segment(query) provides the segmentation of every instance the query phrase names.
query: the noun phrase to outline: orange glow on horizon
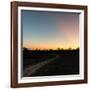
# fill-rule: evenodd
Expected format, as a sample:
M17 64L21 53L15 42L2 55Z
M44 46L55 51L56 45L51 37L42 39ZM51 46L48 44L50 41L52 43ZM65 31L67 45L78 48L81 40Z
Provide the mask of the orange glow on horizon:
M43 45L39 44L35 45L30 45L30 43L26 43L22 46L24 47L32 50L37 50L35 49L42 50L50 50L48 49L57 50L59 48L60 49L64 49L64 50L72 48L70 49L76 49L80 46L77 44L69 44L71 43L63 44L65 43L61 44L43 44L45 45L41 44Z

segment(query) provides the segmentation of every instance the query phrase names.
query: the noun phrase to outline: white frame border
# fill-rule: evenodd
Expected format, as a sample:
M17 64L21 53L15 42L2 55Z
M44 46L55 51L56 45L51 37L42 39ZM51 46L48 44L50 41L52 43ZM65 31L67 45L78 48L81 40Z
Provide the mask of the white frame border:
M71 10L73 9L58 9L52 8L54 9L50 8L45 8L31 7L23 7L19 6L18 9L18 83L30 83L41 82L45 82L49 81L47 82L54 81L60 81L75 80L84 80L84 10L79 10L75 9ZM63 75L57 76L49 76L35 77L27 77L21 78L21 55L22 57L21 52L21 10L35 10L39 11L37 10L42 11L52 11L56 12L54 11L62 12L60 11L65 12L70 12L81 13L80 16L79 21L80 21L79 23L80 27L79 25L79 30L80 38L79 36L80 40L80 58L79 56L80 60L80 74L78 75L67 75L63 76L65 75L61 76Z

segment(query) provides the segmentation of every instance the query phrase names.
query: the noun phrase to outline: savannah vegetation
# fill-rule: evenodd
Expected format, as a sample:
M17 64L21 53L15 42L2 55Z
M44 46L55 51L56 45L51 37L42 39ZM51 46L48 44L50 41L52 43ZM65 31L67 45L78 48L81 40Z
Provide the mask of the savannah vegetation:
M51 61L52 62L46 64L30 76L43 76L58 75L66 75L79 74L79 48L75 49L71 49L71 48L64 50L66 49L62 49L58 48L55 50L51 49L47 50L41 50L37 49L33 50L30 50L26 48L23 48L23 70L29 66L32 66L38 64L42 62L47 61L53 58L55 58L55 60Z

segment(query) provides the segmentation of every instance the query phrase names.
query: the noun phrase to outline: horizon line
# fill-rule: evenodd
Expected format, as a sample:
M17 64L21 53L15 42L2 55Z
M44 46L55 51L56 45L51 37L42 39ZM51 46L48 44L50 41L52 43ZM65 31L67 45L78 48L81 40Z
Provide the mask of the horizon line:
M47 49L43 49L37 48L33 49L25 47L22 48L25 48L29 50L76 50L80 48L81 47L74 48L68 47L70 48L63 48L51 49L53 48Z

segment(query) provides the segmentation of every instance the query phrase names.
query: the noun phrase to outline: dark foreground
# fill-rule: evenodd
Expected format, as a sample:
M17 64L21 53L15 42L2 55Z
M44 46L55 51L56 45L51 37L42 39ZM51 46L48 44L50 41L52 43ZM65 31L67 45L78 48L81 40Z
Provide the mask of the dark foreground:
M53 50L55 51L51 50L47 51L43 50L45 51L35 50L35 51L24 49L23 54L23 76L25 77L40 76L45 76L60 75L66 75L79 74L79 50Z

